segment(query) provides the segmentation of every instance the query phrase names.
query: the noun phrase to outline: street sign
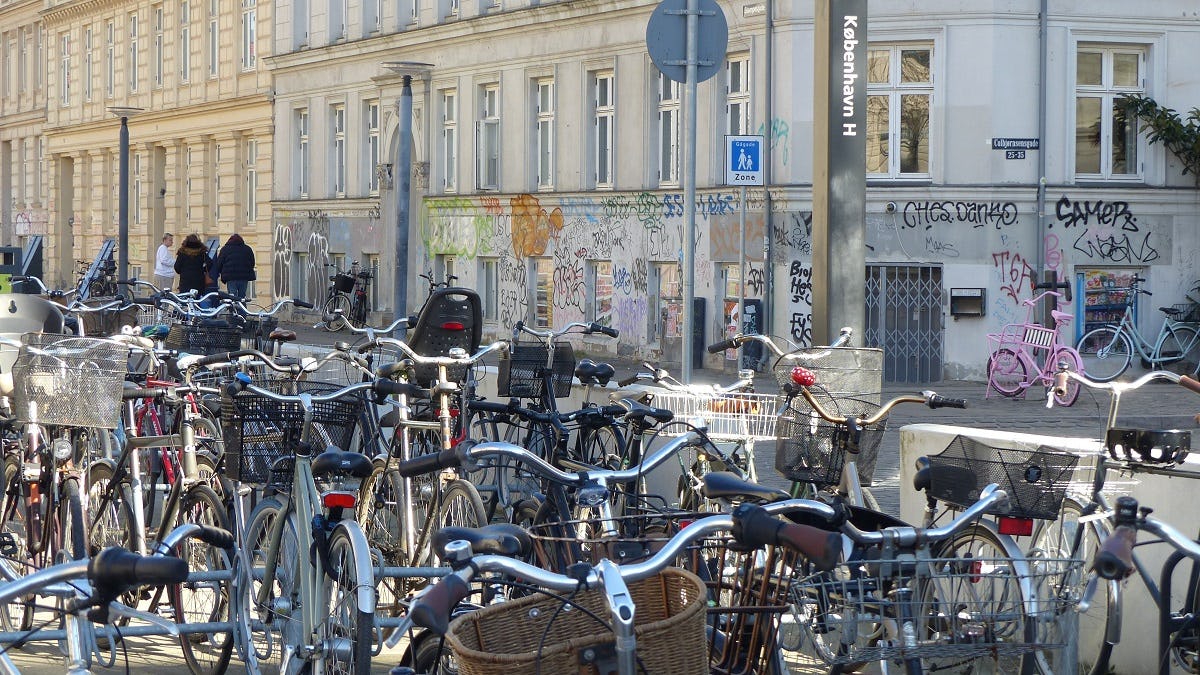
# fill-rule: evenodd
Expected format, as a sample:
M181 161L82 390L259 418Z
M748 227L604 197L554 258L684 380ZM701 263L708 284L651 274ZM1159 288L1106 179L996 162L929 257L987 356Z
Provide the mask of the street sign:
M682 83L686 81L687 41L686 37L688 0L662 0L652 13L647 25L646 34L647 49L652 60L659 70L671 80ZM702 82L716 75L722 69L728 43L728 24L725 16L715 0L697 0L698 11L697 72L697 81Z
M1023 150L1006 150L1006 155L1005 156L1006 160L1021 160L1026 159L1026 151L1022 149Z
M1040 139L1036 138L992 138L991 143L992 149L998 150L1022 149L1027 150L1036 150L1040 149Z
M725 184L736 186L764 186L763 157L764 137L755 135L748 136L734 135L725 135Z

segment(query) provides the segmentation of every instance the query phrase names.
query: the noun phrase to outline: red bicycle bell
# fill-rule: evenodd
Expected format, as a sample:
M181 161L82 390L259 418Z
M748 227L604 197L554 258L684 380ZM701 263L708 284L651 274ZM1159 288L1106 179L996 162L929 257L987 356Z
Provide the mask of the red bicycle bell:
M802 366L797 366L792 369L790 376L792 381L797 385L806 387L814 385L817 380L816 374L812 371Z

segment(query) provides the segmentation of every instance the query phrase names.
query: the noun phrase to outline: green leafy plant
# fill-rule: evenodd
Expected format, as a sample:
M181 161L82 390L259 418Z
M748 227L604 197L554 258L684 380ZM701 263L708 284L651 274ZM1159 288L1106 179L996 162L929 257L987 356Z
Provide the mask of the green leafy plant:
M1142 129L1151 143L1160 143L1183 163L1182 173L1194 175L1200 187L1200 108L1193 108L1184 119L1174 110L1159 104L1149 97L1138 94L1125 94L1117 102L1120 112L1129 118L1133 118L1142 122Z

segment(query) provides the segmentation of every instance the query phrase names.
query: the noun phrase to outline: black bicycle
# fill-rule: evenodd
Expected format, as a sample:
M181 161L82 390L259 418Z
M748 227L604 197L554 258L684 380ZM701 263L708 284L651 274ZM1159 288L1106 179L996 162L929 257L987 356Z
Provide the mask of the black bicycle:
M349 270L339 271L334 264L325 265L334 269L322 308L322 321L320 325L328 331L335 332L341 331L348 323L356 327L366 326L370 307L369 292L370 281L376 276L374 269L360 269L359 261L353 261Z

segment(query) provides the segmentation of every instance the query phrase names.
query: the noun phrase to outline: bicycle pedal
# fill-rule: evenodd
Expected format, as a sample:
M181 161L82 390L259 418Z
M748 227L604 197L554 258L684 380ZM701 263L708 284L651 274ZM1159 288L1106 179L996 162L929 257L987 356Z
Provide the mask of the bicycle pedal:
M0 554L6 557L15 557L19 550L19 542L16 536L10 532L0 532Z

